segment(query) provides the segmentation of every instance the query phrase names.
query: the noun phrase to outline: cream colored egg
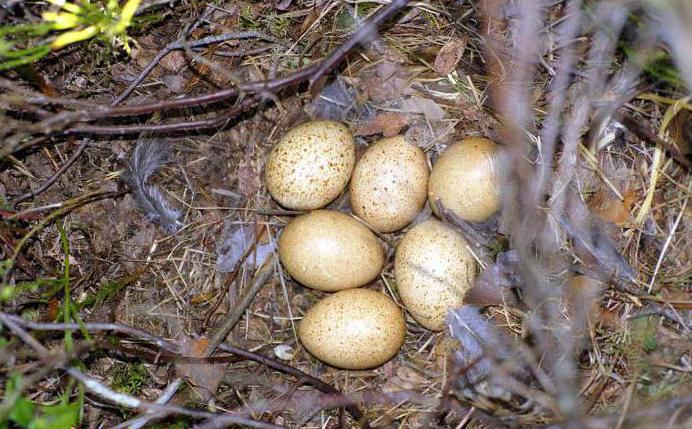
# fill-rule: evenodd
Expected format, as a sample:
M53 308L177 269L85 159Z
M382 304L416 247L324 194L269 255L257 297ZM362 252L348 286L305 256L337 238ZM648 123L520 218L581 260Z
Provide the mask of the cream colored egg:
M413 317L423 326L429 329L438 331L444 329L448 310L462 306L465 293L472 287L476 272L476 264L464 238L452 228L437 220L429 220L417 225L407 232L397 247L395 259L395 276L397 288L402 301Z
M331 210L319 210L294 218L284 229L278 241L278 249L281 262L293 278L305 286L322 291L336 291L363 286L377 277L385 262L384 250L377 238L365 225L353 218L340 212Z
M403 311L387 296L379 292L367 289L352 289L338 292L323 299L308 310L299 325L299 337L305 348L315 357L332 366L345 369L366 369L381 365L391 359L399 350L403 344L406 331L406 325Z
M473 137L464 139L446 149L434 164L429 178L428 193L429 200L435 213L440 216L436 203L439 198L444 207L451 211L464 220L472 222L483 222L492 216L500 208L501 198L500 188L501 184L498 146L490 139Z
M425 155L422 150L406 142L403 135L380 140L368 148L356 165L351 181L350 188L351 207L354 213L378 232L391 232L401 229L413 221L424 205L427 197L428 167Z
M345 125L332 121L310 121L289 130L273 148L269 155L265 172L267 188L272 197L283 207L299 210L310 210L323 207L332 201L344 190L347 185L355 163L355 144L352 134Z

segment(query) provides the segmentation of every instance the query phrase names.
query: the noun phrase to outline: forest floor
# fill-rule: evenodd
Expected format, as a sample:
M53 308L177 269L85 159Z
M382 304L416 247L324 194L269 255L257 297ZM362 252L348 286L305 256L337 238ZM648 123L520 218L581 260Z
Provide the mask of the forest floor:
M300 83L275 93L265 92L255 105L217 127L160 134L145 130L119 135L58 135L2 159L0 190L3 200L0 245L4 261L2 314L55 327L47 331L2 318L0 370L5 396L0 416L24 428L17 410L28 409L44 416L79 411L80 427L113 427L142 413L83 388L63 368L72 367L116 391L154 403L179 376L182 380L167 404L222 415L234 415L279 426L337 427L340 402L287 371L294 368L319 379L356 401L373 427L529 427L558 422L562 418L526 403L450 394L457 376L454 351L460 346L447 332L430 332L408 317L405 345L393 360L373 370L345 371L325 365L304 350L296 334L301 315L326 294L303 287L288 276L273 256L277 236L294 214L279 207L268 194L262 176L269 151L287 129L312 118L341 120L355 133L359 154L380 137L401 134L424 150L431 164L449 144L472 134L502 142L501 121L489 106L491 80L480 34L479 12L466 2L419 2L402 11L361 49L351 53L338 69L308 86ZM582 199L601 222L606 235L633 271L635 294L592 276L574 277L566 288L598 295L589 306L586 339L574 357L579 397L588 415L627 415L692 394L692 354L691 350L692 216L690 170L649 137L657 136L676 145L687 160L692 149L692 110L683 85L647 71L624 108L640 128L614 126L609 138L595 146L580 145L572 170ZM225 1L173 1L148 9L128 32L133 39L131 56L101 41L84 42L50 55L32 66L0 74L6 80L46 96L110 105L166 46L179 40L189 28L188 41L229 34L225 42L174 50L164 57L121 104L127 106L208 93L244 82L274 79L319 61L346 41L356 26L382 8L380 2ZM164 227L145 214L123 175L137 143L153 139L166 143L167 161L150 179L180 216L178 225ZM214 362L203 354L209 342L238 307L266 257L273 265L271 275L226 338L225 343L272 360L271 365L225 352ZM215 104L137 115L129 126L207 118L235 107L231 100ZM529 310L493 304L482 311L510 338L527 341ZM533 111L539 118L550 109L551 57L548 51L531 89ZM397 296L391 255L406 230L384 235L389 260L379 278L367 287ZM152 427L190 427L213 417L166 410ZM492 222L480 228L493 238L488 260L510 248L509 234ZM146 341L136 333L108 334L95 328L97 323L118 323L150 333L159 343ZM48 349L42 353L6 326L12 321ZM9 397L23 383L21 398L42 406L40 411ZM348 194L343 194L328 207L348 211ZM667 415L673 428L674 412L690 416L690 404ZM59 328L62 321L85 323L81 329ZM7 10L5 20L20 20L18 9ZM99 124L116 127L123 123L109 118ZM63 173L58 170L75 155L75 161ZM44 190L39 187L54 176L58 179ZM620 63L619 51L614 54L613 71ZM417 220L433 216L427 207ZM553 21L565 12L556 6Z

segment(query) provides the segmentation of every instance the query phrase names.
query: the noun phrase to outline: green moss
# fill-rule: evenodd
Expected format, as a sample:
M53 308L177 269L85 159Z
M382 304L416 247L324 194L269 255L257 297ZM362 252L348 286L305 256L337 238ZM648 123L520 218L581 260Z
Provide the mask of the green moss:
M114 389L120 392L136 396L140 394L143 387L149 384L151 381L149 374L143 363L128 363L126 364L116 364L112 371L112 385Z

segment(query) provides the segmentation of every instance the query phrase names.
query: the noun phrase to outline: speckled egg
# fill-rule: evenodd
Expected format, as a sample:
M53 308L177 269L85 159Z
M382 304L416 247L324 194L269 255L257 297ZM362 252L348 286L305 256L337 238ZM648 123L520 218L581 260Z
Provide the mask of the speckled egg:
M385 262L384 250L374 233L359 221L343 213L332 210L318 210L296 217L285 227L278 241L279 257L285 268L295 280L308 287L324 291L336 291L363 286L377 277Z
M429 171L425 155L421 149L406 142L403 135L380 140L368 148L356 165L351 181L350 188L351 207L354 213L378 232L391 232L399 230L413 221L426 202Z
M434 212L440 217L436 203L439 198L444 207L464 220L472 222L483 222L497 212L501 204L501 172L498 147L496 143L486 138L470 137L450 146L445 150L434 164L430 175L428 187L428 196Z
M299 337L305 348L315 357L332 366L345 369L366 369L379 366L391 359L399 350L403 344L406 331L405 317L402 310L387 296L379 292L367 289L352 289L338 292L323 299L308 310L299 325Z
M395 276L397 288L402 301L413 317L423 326L429 329L438 331L444 329L448 310L462 306L465 292L472 287L476 274L476 264L464 238L452 228L437 220L428 220L414 227L406 233L397 247L395 259Z
M355 163L355 143L351 132L344 124L332 121L310 121L289 130L273 148L269 155L265 172L267 188L272 197L283 207L298 210L310 210L323 207L332 201L344 190L347 185Z

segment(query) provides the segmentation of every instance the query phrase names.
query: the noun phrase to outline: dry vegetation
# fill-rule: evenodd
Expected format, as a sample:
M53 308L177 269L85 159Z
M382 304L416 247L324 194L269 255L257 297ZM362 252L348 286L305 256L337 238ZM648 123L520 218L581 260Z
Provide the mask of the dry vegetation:
M2 261L0 353L0 425L43 428L92 427L302 427L609 428L690 427L692 420L692 215L690 170L692 145L692 5L685 1L509 1L371 2L323 0L172 1L148 3L129 33L135 43L131 57L97 40L67 47L32 65L0 73L0 195L0 254ZM472 298L480 312L468 307L451 315L447 332L433 334L409 319L405 346L391 362L370 371L343 371L326 366L302 350L295 329L303 313L324 294L300 286L287 277L274 255L274 241L293 214L278 207L268 195L261 176L269 149L288 128L310 118L340 119L356 132L360 151L377 138L404 133L434 160L448 144L468 135L489 136L507 147L509 158L502 213L483 226L446 218L471 240L484 269ZM12 0L0 6L0 25L32 22L45 5ZM391 256L379 279L368 287L396 296L391 257L402 232L381 236ZM348 196L340 196L330 207L348 210ZM379 30L362 25L374 19Z

